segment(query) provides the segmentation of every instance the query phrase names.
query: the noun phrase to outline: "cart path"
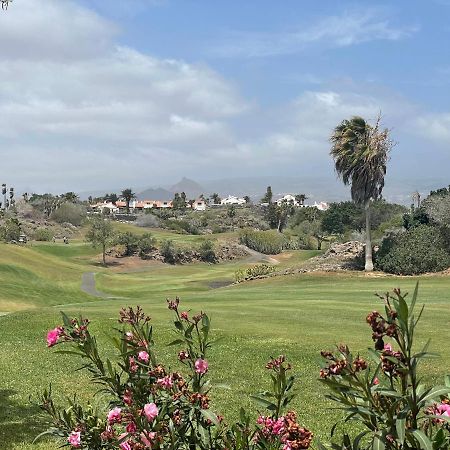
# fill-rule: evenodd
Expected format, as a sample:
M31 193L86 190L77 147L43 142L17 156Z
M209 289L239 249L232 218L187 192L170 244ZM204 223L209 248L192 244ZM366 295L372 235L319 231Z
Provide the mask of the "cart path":
M99 298L111 299L124 298L120 297L111 296L105 293L98 291L96 288L95 272L87 272L82 274L81 290L89 295Z

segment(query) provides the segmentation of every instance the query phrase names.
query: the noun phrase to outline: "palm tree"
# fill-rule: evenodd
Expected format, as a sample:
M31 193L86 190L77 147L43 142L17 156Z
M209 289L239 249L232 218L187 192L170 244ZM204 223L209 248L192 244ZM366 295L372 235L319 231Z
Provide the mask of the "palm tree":
M297 194L296 196L295 194L295 199L298 204L302 206L303 206L305 201L307 198L305 194Z
M122 191L121 194L122 197L126 203L126 211L128 215L130 212L130 204L131 200L136 198L136 194L133 192L131 188L127 188Z
M348 120L344 120L334 130L330 139L332 146L330 153L334 160L336 172L345 185L351 185L351 199L358 205L363 206L365 210L366 232L365 265L365 271L373 271L372 248L370 222L370 202L380 198L384 184L384 180L389 153L392 148L393 143L389 137L389 130L380 128L380 115L373 127L365 119L355 116Z
M415 191L412 195L413 205L415 206L417 203L417 208L419 208L421 203L421 194L417 191Z

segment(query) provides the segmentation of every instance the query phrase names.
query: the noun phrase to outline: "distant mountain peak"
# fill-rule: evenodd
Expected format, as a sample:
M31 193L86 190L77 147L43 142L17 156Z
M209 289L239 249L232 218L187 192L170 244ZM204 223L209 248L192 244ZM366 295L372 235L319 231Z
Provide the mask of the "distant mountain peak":
M201 194L205 192L205 188L201 185L195 181L184 176L181 180L168 189L173 193L179 192L177 193L185 192L187 196L192 198L197 197Z

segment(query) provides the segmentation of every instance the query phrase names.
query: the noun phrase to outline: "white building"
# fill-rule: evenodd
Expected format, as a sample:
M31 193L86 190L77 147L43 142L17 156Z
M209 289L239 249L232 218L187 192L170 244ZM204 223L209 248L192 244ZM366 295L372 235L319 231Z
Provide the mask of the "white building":
M293 206L300 206L299 202L296 199L294 195L290 194L286 194L281 198L276 201L277 205L280 206L286 203Z
M312 205L311 206L316 208L322 211L325 211L329 209L329 204L326 202L316 202Z
M202 199L198 199L192 204L192 208L197 211L205 211L206 209L206 202Z
M235 205L239 206L244 205L246 204L246 200L244 198L240 198L233 196L230 195L226 198L221 200L221 205Z
M110 202L102 202L104 203L99 203L95 205L91 205L93 209L102 213L104 213L107 211L110 213L118 213L119 209L114 203Z

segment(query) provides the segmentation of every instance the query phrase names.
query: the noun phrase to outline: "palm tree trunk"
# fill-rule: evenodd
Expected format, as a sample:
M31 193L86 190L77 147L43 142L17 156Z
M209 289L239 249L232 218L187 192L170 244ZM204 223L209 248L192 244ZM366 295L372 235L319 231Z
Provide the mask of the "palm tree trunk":
M106 246L107 245L103 244L102 255L103 262L103 266L106 266Z
M366 232L366 236L365 257L365 271L370 272L374 269L373 263L372 252L371 230L370 223L370 200L365 205Z

